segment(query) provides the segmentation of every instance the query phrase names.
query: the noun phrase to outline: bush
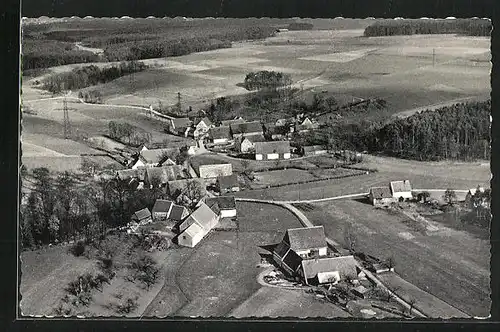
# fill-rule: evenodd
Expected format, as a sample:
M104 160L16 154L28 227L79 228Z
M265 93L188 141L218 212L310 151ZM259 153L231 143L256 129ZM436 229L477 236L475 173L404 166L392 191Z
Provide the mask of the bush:
M78 241L70 248L70 252L75 256L78 257L82 256L85 252L86 250L86 246L84 242L82 241Z
M135 298L128 298L123 304L119 304L116 309L117 312L121 314L127 314L132 312L138 308L137 297Z

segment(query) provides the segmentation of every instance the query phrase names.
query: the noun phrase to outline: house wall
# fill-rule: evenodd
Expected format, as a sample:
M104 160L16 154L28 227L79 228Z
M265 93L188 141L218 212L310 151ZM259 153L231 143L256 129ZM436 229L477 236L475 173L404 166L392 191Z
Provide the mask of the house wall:
M188 235L190 234L184 233L180 234L178 237L178 244L184 246L193 248L194 247L200 242L204 235L202 232L196 234L193 236Z
M255 156L255 160L263 160L263 155L261 154L256 154Z
M153 212L153 218L156 220L165 220L167 217L167 212Z
M370 195L370 200L373 206L385 206L397 201L397 199L393 198L387 198L375 199L371 196Z
M226 144L228 143L228 139L227 138L224 138L220 139L214 139L213 142L215 144Z
M221 218L229 218L236 217L236 209L231 209L233 210L221 210Z
M409 198L409 199L413 198L413 196L411 192L397 192L393 193L393 198L399 199L401 197L406 198L404 199Z
M219 165L221 164L217 165L201 165L199 169L200 174L200 178L215 178L219 176L225 176L232 175L232 165L230 164Z
M286 153L283 155L283 159L290 159L291 158L291 154L290 153Z
M279 159L279 154L275 153L271 153L273 154L267 154L267 159L270 160L274 160Z
M139 159L132 167L132 169L138 169L136 168L147 166Z
M245 153L249 152L250 150L254 149L254 143L251 142L247 140L245 140L241 143L240 148L240 152Z
M319 248L311 248L306 250L300 251L295 252L300 256L306 256L310 254L312 250L317 250L319 255L322 256L326 256L327 254L327 247L323 247Z

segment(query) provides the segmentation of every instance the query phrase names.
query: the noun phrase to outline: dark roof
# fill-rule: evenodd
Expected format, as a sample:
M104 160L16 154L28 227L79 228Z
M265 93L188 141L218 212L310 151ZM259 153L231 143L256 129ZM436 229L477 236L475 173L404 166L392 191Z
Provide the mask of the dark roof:
M169 218L170 219L176 221L180 221L183 219L183 215L188 211L185 208L185 207L177 205L173 205L172 208Z
M339 271L341 278L348 275L355 276L357 275L356 270L357 263L353 256L342 256L338 257L331 257L302 260L302 268L304 272L305 277L309 279L317 277L318 273L330 272Z
M189 121L189 118L175 118L171 120L175 127L176 128L185 128L190 127L192 123L190 119Z
M203 118L199 120L197 124L201 122L202 121L208 126L209 126L213 124L208 117L203 117Z
M391 191L389 187L372 187L374 188L370 188L370 194L372 195L374 199L391 198L392 198L392 196Z
M175 154L179 152L179 148L166 148L162 149L158 149L144 150L140 152L140 158L144 160L145 162L150 164L157 163L161 162L160 158L165 155L169 157L170 158L174 156Z
M218 196L216 197L212 197L206 198L206 204L210 206L210 204L215 203L217 203L221 210L234 209L236 209L236 205L234 196Z
M230 127L228 126L220 126L218 127L214 127L210 129L210 137L213 139L217 139L230 138Z
M297 251L305 250L315 248L319 248L326 247L327 245L323 226L313 226L315 227L300 228L288 229L285 236L285 242L288 242L292 250Z
M143 220L148 218L151 217L151 214L148 208L145 208L135 212L134 215L138 220Z
M217 215L220 215L221 211L221 210L220 206L219 206L217 201L206 201L207 206Z
M152 211L155 212L164 212L168 213L173 203L172 201L157 199L153 207Z
M289 141L274 141L270 142L256 142L255 145L255 153L258 154L264 154L264 155L273 153L277 153L282 154L291 152L290 151L290 145Z
M159 179L163 185L164 184L170 181L179 180L187 177L186 176L183 171L183 166L179 165L169 165L171 166L155 167L151 167L146 170L148 182L152 184L152 181L155 177Z
M233 175L225 176L219 176L217 179L219 186L220 189L231 189L234 187L239 187L239 185L237 175L236 173L231 174Z
M292 250L290 250L286 255L283 260L284 263L290 268L294 271L296 271L301 264L301 263L303 259L296 253Z
M411 192L412 190L409 180L406 180L402 181L394 181L390 182L390 186L392 190L392 193L401 192Z
M288 244L283 241L282 241L274 248L273 252L282 259L286 254L290 247L289 248Z
M236 134L243 134L248 133L261 132L263 131L262 124L258 121L254 121L252 122L248 122L232 124L230 126L231 131L233 135Z
M264 142L266 141L265 137L261 134L254 134L256 135L251 135L242 137L242 142L246 139L247 139L252 143L260 142Z

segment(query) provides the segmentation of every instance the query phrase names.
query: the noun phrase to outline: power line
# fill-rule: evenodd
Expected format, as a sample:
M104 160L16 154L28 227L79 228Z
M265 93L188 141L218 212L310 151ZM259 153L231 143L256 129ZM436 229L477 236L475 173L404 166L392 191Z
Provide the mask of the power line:
M69 119L69 116L67 102L66 96L63 100L63 116L64 134L64 138L67 139L70 137L71 133L71 127Z

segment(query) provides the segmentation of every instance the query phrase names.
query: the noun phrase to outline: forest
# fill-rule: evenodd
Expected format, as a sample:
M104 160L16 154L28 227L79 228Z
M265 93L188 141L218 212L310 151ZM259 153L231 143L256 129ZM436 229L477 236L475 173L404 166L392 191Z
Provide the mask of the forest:
M425 161L435 161L445 159L468 161L478 159L490 159L490 122L491 100L483 102L460 103L432 111L428 110L406 118L389 121L382 119L378 121L360 120L346 122L338 119L334 119L327 123L316 133L306 138L307 143L326 145L335 150L347 149L372 153L380 153L401 158Z
M418 19L413 20L387 20L379 21L365 28L364 36L367 37L403 35L424 34L458 34L472 36L490 36L492 25L491 20L479 19L464 19L442 20L430 19L426 20Z
M123 62L119 65L100 68L94 65L80 67L74 69L70 72L65 73L53 74L44 79L42 83L42 88L53 93L58 93L65 90L75 90L99 84L108 82L120 77L145 70L148 66L141 62L135 61L128 62Z

